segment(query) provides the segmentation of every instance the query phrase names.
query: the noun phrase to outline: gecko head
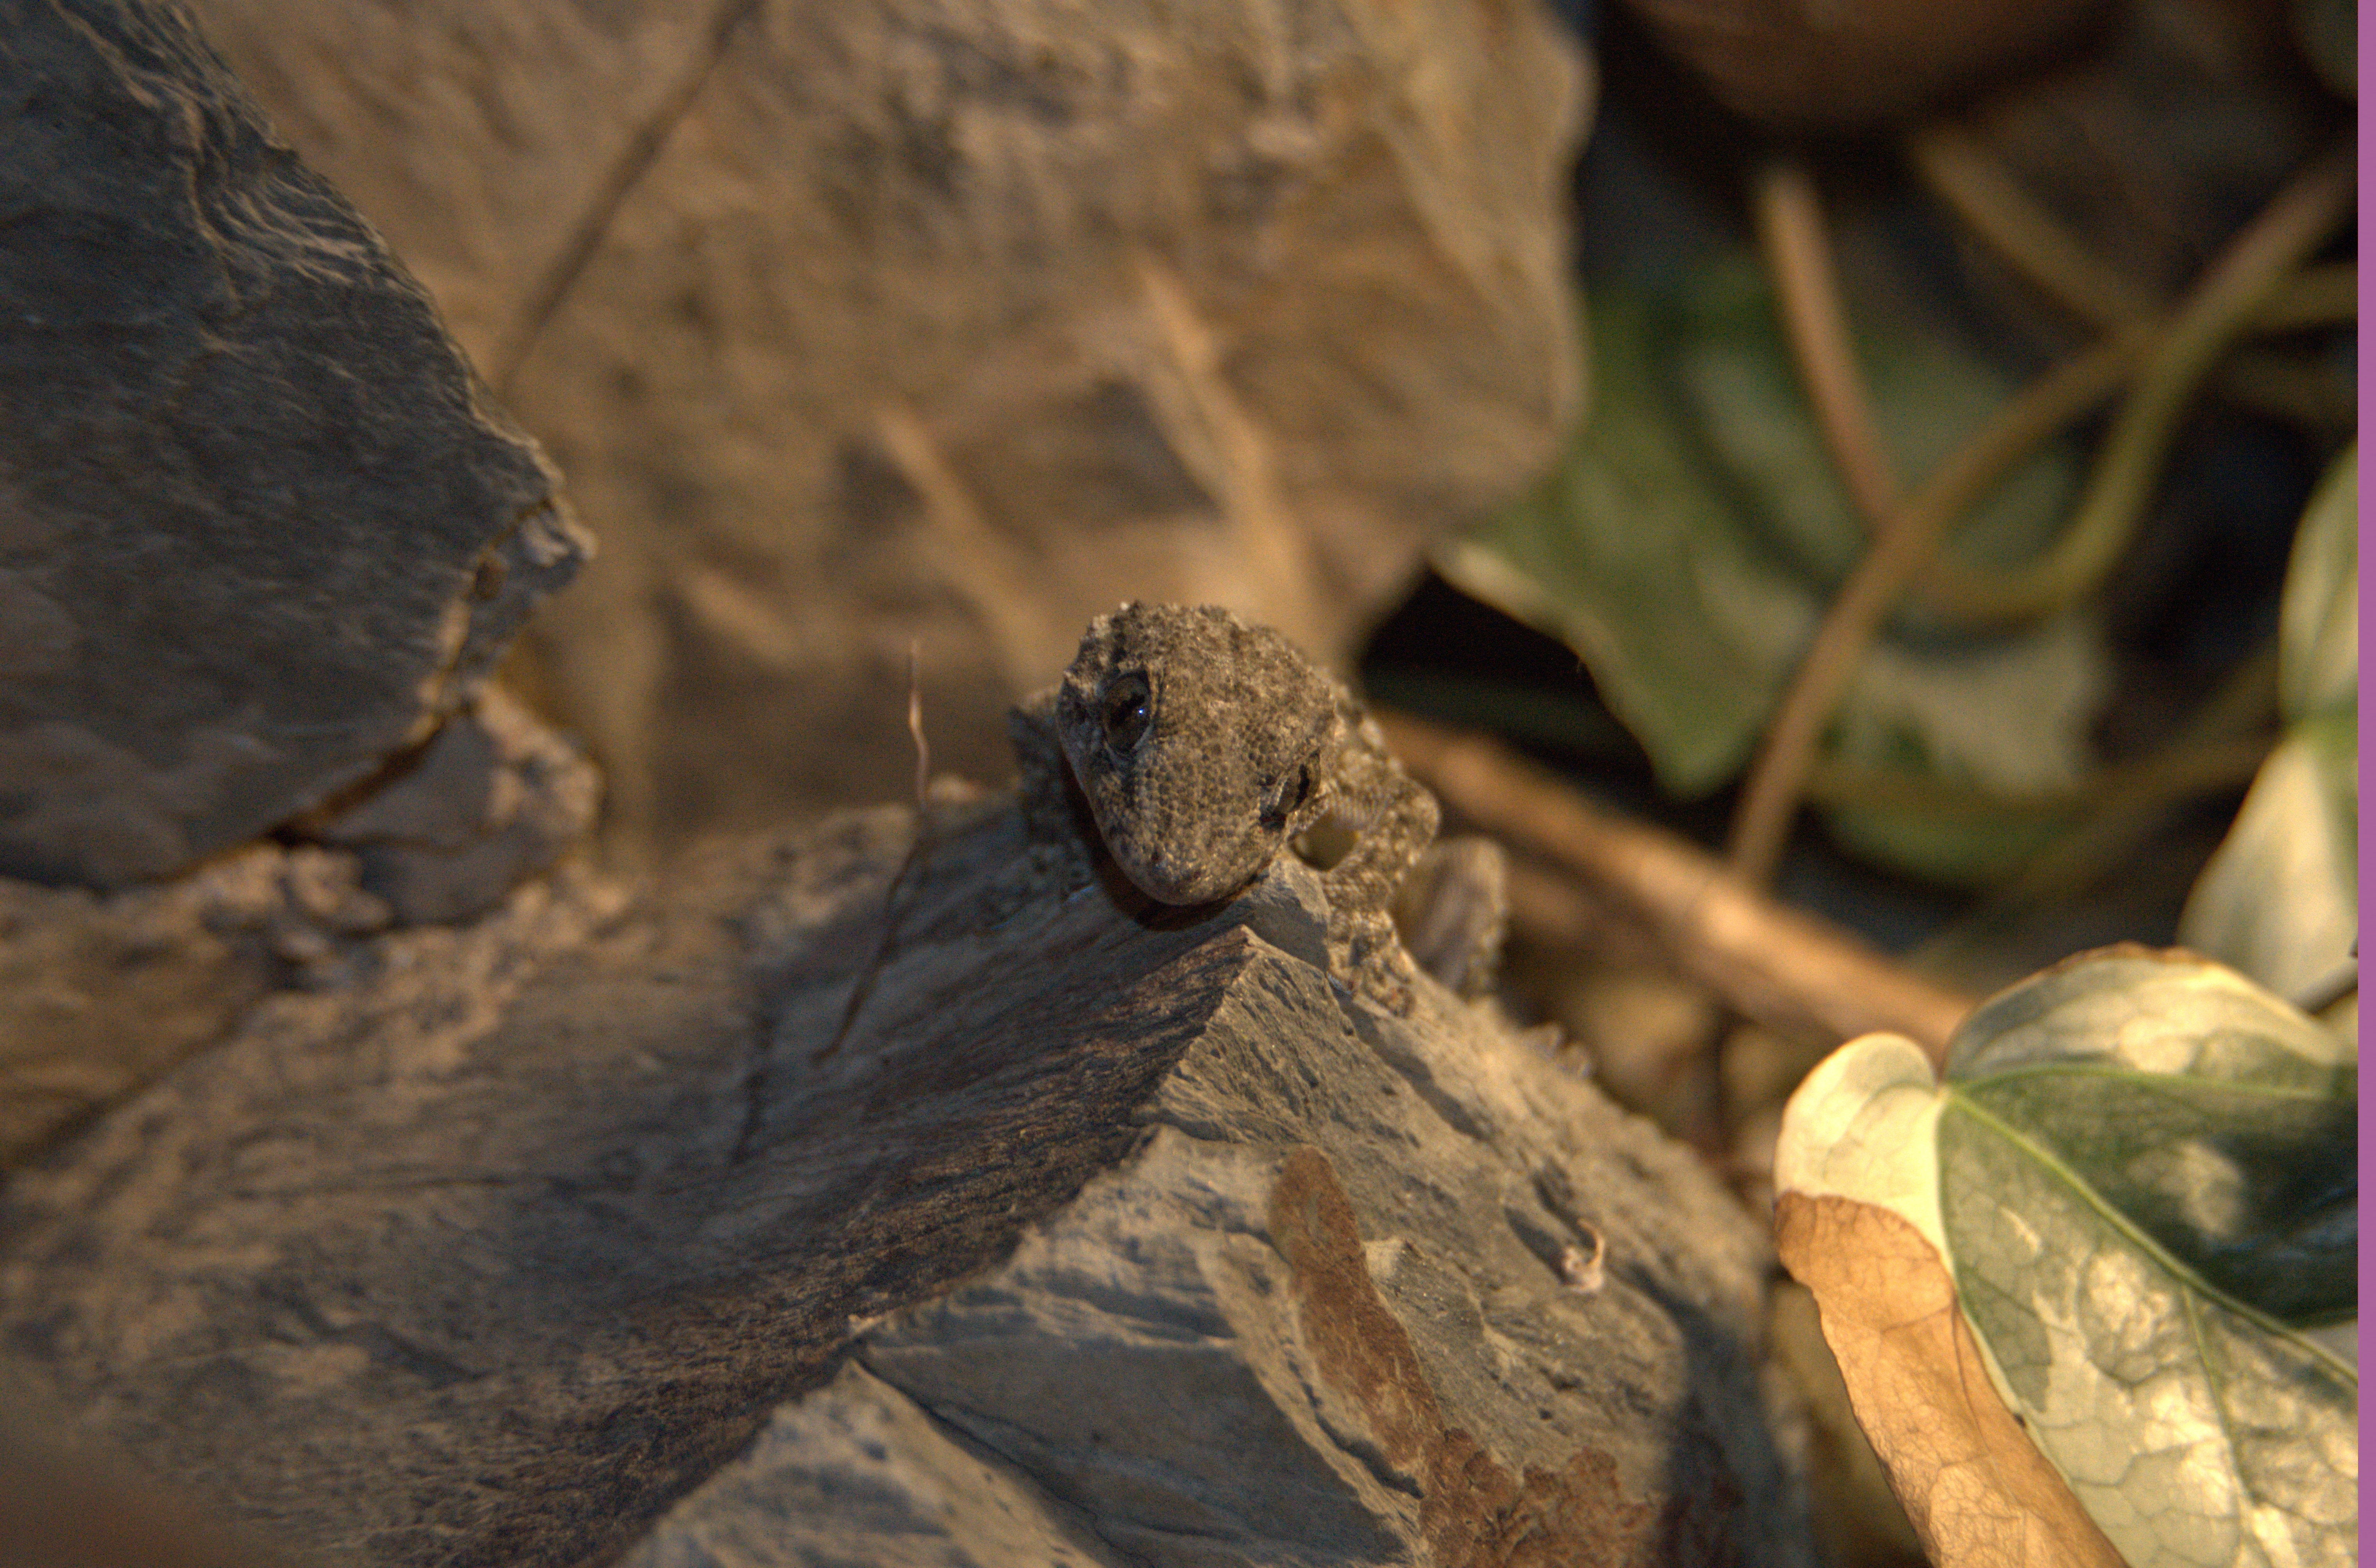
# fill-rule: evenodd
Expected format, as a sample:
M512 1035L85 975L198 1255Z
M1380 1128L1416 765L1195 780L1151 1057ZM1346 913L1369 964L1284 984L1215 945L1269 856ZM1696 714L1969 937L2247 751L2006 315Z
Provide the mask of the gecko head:
M1327 790L1326 766L1339 720L1333 687L1281 635L1248 625L1220 608L1131 603L1093 622L1058 690L1057 726L1067 758L1114 861L1134 885L1161 903L1190 906L1225 898L1244 887L1322 813Z

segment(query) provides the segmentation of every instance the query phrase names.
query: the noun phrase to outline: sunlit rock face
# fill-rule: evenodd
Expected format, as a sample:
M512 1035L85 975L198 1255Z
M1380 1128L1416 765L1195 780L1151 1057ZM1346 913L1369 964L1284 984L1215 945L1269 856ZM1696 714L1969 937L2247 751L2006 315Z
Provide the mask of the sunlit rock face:
M500 398L556 458L603 553L530 633L547 708L591 739L627 841L780 820L787 811L903 796L911 759L904 716L912 643L935 759L980 778L1005 770L1002 708L1062 668L1084 623L1124 600L1225 603L1336 665L1411 579L1424 544L1526 489L1577 410L1564 193L1586 95L1577 52L1545 8L1491 0L1218 5L1188 17L1069 0L778 0L725 7L520 0L290 6L267 0L202 0L198 18L298 148L339 184L422 279Z

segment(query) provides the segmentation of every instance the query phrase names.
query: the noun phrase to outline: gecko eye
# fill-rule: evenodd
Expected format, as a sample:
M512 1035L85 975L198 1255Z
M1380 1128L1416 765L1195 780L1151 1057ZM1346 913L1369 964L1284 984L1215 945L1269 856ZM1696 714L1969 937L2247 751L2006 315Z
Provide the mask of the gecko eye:
M1117 754L1126 754L1135 750L1151 725L1151 690L1145 673L1135 671L1123 674L1108 685L1101 697L1101 718L1107 743Z

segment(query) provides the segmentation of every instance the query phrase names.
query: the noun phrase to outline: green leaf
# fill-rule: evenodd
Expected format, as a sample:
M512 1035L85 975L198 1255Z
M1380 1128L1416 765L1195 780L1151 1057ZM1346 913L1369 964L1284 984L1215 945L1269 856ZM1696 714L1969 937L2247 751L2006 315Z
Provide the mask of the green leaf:
M1802 401L1761 273L1736 257L1692 275L1675 298L1602 288L1588 303L1594 408L1556 471L1534 495L1436 554L1438 571L1473 595L1568 642L1588 666L1607 703L1641 742L1669 790L1693 796L1718 787L1742 769L1824 608L1868 543ZM1842 760L1889 764L2013 795L2037 795L2073 784L2086 768L2085 731L2106 689L2100 634L2092 619L2073 618L2008 636L1951 634L1901 618L1870 654L1844 702L1834 746ZM1958 447L2012 389L2007 380L1936 332L1911 327L1860 345L1880 420L1906 474L1925 473ZM1988 874L2026 859L2039 842L2035 819L1937 826L1908 814L1843 808L1834 817L1847 841L1907 868L1957 878ZM1954 548L1978 560L2016 559L2055 530L2076 483L2070 449L2058 445L2016 471L1958 532Z
M2351 1316L2356 1297L2356 1063L2345 1042L2314 1020L2224 966L2131 946L2085 955L1998 994L1957 1028L1945 1068L1960 1111L1942 1127L1942 1171L1971 1140L2015 1149L2055 1182L2080 1184L2107 1220L2135 1228L2215 1290L2295 1327Z
M2279 685L2288 731L2259 771L2232 826L2191 893L2177 932L2180 943L2233 966L2280 994L2309 1003L2350 981L2357 932L2357 510L2355 446L2337 460L2310 504L2299 525L2280 603Z
M2007 797L2049 794L2086 771L2080 719L2098 707L2106 687L2101 644L2093 618L2063 615L2021 637L1966 645L1950 666L1886 659L1869 660L1855 701L1835 722L1831 754L1848 762L1896 768L1995 790ZM2066 825L2012 813L1996 819L1949 816L1933 811L1835 803L1824 814L1835 839L1871 859L1948 884L1985 882L2042 851ZM1977 763L1985 757L1994 766L1984 775Z
M2348 983L2356 966L2352 949L2357 937L2357 724L2348 708L2294 726L2260 768L2234 823L2192 889L2176 934L2182 944L2231 965L2281 995L2312 1004Z
M1721 784L1741 766L1785 675L1784 661L1808 632L1808 599L1777 565L1746 547L1657 362L1675 327L1672 312L1639 297L1604 291L1589 307L1595 409L1562 464L1538 491L1479 531L1438 551L1437 569L1466 591L1569 643L1591 670L1607 703L1644 744L1666 787L1682 795L1700 794Z
M2357 1371L2309 1329L2356 1312L2356 1066L2348 1041L2232 971L2185 955L2122 947L2080 956L1999 994L1959 1026L1940 1083L1911 1043L1883 1035L1851 1042L1816 1069L1789 1104L1776 1167L1778 1191L1847 1196L1892 1207L1925 1231L1952 1266L1959 1299L2001 1393L2132 1568L2356 1562Z
M2336 459L2306 508L2297 532L2281 598L2279 644L2281 700L2287 719L2299 719L2355 704L2357 693L2357 523L2356 444Z

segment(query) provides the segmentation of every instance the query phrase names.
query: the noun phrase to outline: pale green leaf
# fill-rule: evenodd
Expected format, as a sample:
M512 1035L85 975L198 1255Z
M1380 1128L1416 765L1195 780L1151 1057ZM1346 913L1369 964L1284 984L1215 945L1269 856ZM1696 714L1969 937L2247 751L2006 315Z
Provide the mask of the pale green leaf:
M2285 714L2293 720L2353 705L2358 691L2357 561L2358 517L2355 444L2336 460L2307 507L2298 529L2281 599L2279 644L2281 696Z
M1788 1108L1776 1166L1777 1190L1832 1194L1892 1206L1936 1240L2000 1391L2132 1568L2356 1562L2357 1372L2310 1327L2350 1317L2356 1300L2356 1064L2347 1040L2230 970L2187 956L2130 948L2081 956L1991 998L1955 1031L1944 1081L1932 1083L1915 1048L1884 1036L1851 1042L1812 1074Z
M2279 684L2288 731L2262 766L2228 834L2192 888L2177 933L2181 944L2228 963L2278 993L2309 1004L2350 982L2357 933L2357 494L2355 446L2337 459L2307 508L2298 529L2280 604Z
M2263 764L2232 826L2191 892L2177 932L2180 944L2231 965L2281 995L2311 1004L2332 994L2352 975L2357 934L2357 724L2348 708L2296 725Z

